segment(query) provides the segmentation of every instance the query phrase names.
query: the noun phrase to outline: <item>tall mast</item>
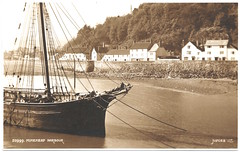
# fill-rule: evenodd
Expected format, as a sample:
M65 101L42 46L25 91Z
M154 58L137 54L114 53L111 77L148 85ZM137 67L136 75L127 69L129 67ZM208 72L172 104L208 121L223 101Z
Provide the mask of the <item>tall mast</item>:
M43 45L42 47L44 51L44 55L45 67L46 80L47 88L46 87L47 91L46 89L47 93L47 97L49 98L51 96L50 87L49 73L48 64L47 50L46 43L45 34L44 19L43 5L41 1L40 3L40 19L41 25L42 35L42 39L40 38L40 42L42 40L42 43L43 41L42 45Z

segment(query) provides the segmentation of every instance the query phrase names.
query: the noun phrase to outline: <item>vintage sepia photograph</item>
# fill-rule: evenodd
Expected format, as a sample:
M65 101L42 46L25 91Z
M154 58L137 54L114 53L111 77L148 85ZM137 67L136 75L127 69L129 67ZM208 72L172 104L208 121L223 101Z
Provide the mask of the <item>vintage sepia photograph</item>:
M141 150L238 150L238 61L239 57L238 46L238 2L173 2L141 0L127 1L94 0L84 1L14 1L1 1L1 36L2 72L1 76L2 100L2 112L3 150L10 150L93 150L132 150L136 149Z

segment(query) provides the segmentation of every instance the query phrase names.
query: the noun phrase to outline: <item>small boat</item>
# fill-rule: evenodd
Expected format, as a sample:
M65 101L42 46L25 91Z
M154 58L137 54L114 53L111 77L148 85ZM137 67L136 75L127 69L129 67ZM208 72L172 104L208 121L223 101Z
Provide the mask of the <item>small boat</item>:
M27 128L66 133L82 135L97 136L103 137L106 135L105 128L105 115L110 102L120 95L125 95L132 88L132 84L119 83L119 85L115 88L98 93L98 91L86 89L87 93L75 91L75 85L73 89L70 82L67 78L69 74L64 70L65 66L60 62L56 56L56 49L53 47L55 38L54 37L51 23L47 8L45 4L40 2L41 3L34 3L29 11L31 16L26 27L29 27L27 31L27 36L21 36L26 39L20 43L25 44L24 47L19 47L19 52L21 52L19 59L15 59L14 65L11 73L7 72L5 73L6 77L10 75L13 77L13 82L6 87L4 87L4 124ZM42 84L45 88L36 88L39 86L34 86L34 77L36 73L42 75L44 83ZM23 58L29 53L32 58L36 58L37 55L40 60L30 60L27 58ZM37 34L36 28L40 30L39 34L39 38L34 38ZM36 44L40 45L39 50ZM6 67L5 71L10 70ZM74 79L76 74L74 72ZM71 89L68 89L69 85ZM26 3L24 9L26 8Z

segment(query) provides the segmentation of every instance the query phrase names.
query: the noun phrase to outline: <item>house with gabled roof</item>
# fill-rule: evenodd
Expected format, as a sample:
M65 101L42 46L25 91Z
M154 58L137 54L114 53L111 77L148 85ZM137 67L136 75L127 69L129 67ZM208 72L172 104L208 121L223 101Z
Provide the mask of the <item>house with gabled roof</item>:
M228 55L227 53L227 59L230 60L238 60L239 58L239 54L237 48L236 46L235 48L235 46L231 44L231 45L228 46L228 52L227 50Z
M133 44L130 48L130 55L131 61L149 61L150 59L148 55L149 50L152 48L153 44L150 42L137 42Z
M91 53L91 60L94 61L101 61L101 60L108 51L109 51L107 47L101 46L94 48L93 49Z
M182 49L182 60L209 60L213 61L226 60L238 60L238 52L237 48L232 45L230 45L228 40L207 40L204 46L204 50L193 44L192 42L188 42Z
M204 54L205 54L203 50L192 42L188 42L182 49L182 60L205 60Z
M128 49L111 49L113 50L109 50L104 56L101 60L102 61L132 61L130 60L130 56L129 54L130 50Z

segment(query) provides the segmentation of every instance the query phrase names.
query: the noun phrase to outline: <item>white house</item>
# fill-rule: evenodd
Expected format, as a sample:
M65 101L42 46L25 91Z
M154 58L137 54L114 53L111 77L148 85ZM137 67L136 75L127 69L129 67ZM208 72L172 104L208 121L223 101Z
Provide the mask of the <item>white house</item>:
M93 61L97 61L98 60L97 57L97 53L95 49L94 47L91 53L91 60Z
M149 61L156 61L157 57L157 52L159 47L157 43L155 43L148 52L148 53L147 57Z
M152 43L146 42L137 42L133 44L130 49L130 55L131 61L148 61L150 60L148 56L148 52L151 48L153 46Z
M100 61L108 51L108 48L104 46L102 47L97 47L96 49L94 48L92 49L91 56L91 60L94 61Z
M61 60L72 60L76 59L74 60L84 61L89 60L90 56L89 58L89 50L91 50L91 49L84 47L85 48L81 47L76 47L78 48L69 48L64 55L60 58L58 59Z
M230 45L228 48L227 60L238 60L239 59L239 55L238 51L234 46Z
M86 61L87 59L85 54L81 53L66 53L60 58L58 59L61 60L75 60L73 59L81 61Z
M196 46L191 42L188 42L182 49L182 60L204 60L204 54L205 54L201 49Z
M210 60L214 61L223 60L237 60L238 58L238 52L236 48L231 45L227 44L230 42L227 40L207 40L204 46L204 51L200 51L202 50L196 46L191 42L188 42L182 49L182 60Z
M229 40L207 40L204 47L205 49L205 54L206 52L205 56L206 60L227 60L228 48L227 49L228 41Z
M231 45L227 44L230 42L227 40L207 40L205 46L206 60L237 60L238 56L238 52L236 48L235 48Z
M123 49L117 50L119 49L115 49L108 51L103 57L101 60L102 61L130 61L129 49Z

